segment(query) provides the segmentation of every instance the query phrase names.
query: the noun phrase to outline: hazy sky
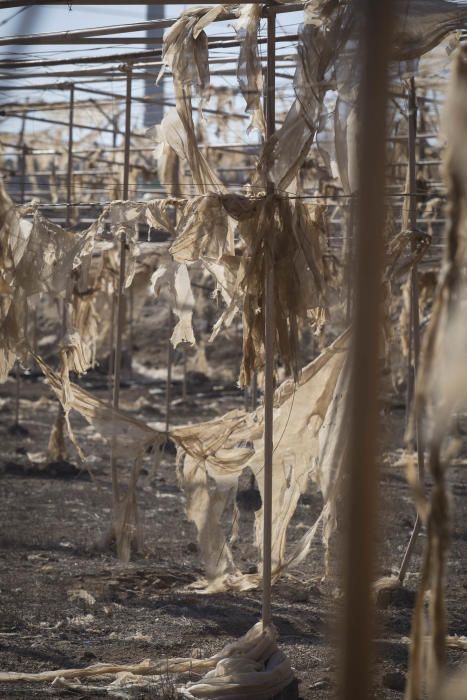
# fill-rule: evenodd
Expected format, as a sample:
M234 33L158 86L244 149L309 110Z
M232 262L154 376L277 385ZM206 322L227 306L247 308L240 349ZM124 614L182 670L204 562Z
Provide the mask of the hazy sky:
M147 6L138 4L109 6L102 5L84 6L71 4L71 10L67 4L60 6L37 6L33 4L23 11L18 12L20 8L0 9L0 36L10 36L56 32L85 28L131 23L146 20ZM146 46L139 44L131 44L126 38L121 45L72 45L6 46L0 47L0 58L42 59L61 57L71 58L92 53L119 53L119 51L144 50ZM42 97L52 100L63 99L63 92L46 90L46 92L36 89L27 93L23 91L5 91L0 94L0 101L9 101L13 99L23 99L28 95L31 99ZM61 80L57 78L47 79L47 70L44 69L44 79L25 79L17 81L5 81L9 86L16 82L34 87L45 81L49 83ZM177 17L186 5L174 5L166 8L167 17ZM20 120L8 120L4 127L8 129L17 129ZM143 94L144 87L141 80L134 85L134 94ZM125 84L117 82L111 88L117 92L122 92ZM140 110L136 107L134 117L138 120ZM79 65L69 65L68 70L78 69ZM96 87L109 87L96 81ZM143 32L129 36L144 36ZM50 68L56 71L60 68Z
M37 6L32 3L27 9L15 8L0 10L0 36L12 36L53 32L62 32L84 28L123 24L146 20L147 5L136 4L106 6L97 4L90 6L71 5L71 11L67 3L60 6ZM132 36L145 36L141 33L130 35L118 45L72 45L0 46L0 59L11 58L40 60L61 57L69 59L75 56L109 54L135 50L144 50L145 45L129 43ZM43 99L53 101L66 99L64 91L56 88L55 83L65 82L67 78L47 77L51 71L58 72L60 67L44 68L42 78L22 78L2 81L0 75L0 102L6 102ZM301 13L291 13L277 18L278 30L288 33L296 31L296 23L301 20ZM235 34L230 22L221 22L209 28L207 32L234 39ZM120 94L124 93L124 81L118 81L101 83L97 77L93 86ZM211 81L212 86L236 85L235 75L225 76L212 74ZM214 49L211 55L232 58L233 64L229 67L234 68L237 55L237 49ZM166 5L166 18L177 18L187 5ZM135 102L132 114L133 126L142 126L142 106ZM3 122L3 129L18 131L21 123L19 119L11 118ZM144 94L144 82L134 80L133 93L136 97ZM1 90L2 85L30 86L31 90ZM44 125L30 121L27 130L40 130ZM281 50L294 51L294 41L288 46L281 43ZM172 92L171 80L166 80L167 95ZM66 70L80 69L78 64L66 65ZM41 83L53 84L54 88L40 89ZM245 108L241 99L238 105L239 111ZM265 47L260 45L260 52L264 53Z

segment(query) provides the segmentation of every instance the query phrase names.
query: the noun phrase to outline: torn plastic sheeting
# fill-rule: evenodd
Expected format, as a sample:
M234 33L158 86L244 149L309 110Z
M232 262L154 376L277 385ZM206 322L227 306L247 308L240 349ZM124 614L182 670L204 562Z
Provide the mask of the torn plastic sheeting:
M166 144L175 150L180 157L187 161L190 167L194 183L200 193L224 190L223 185L209 165L198 147L192 113L192 88L201 96L209 85L208 41L204 29L208 24L223 15L227 16L230 10L221 5L208 8L204 7L187 9L164 35L161 77L166 66L170 67L173 74L176 109L169 111L159 126L148 132L161 144ZM157 152L161 155L165 146Z
M263 429L264 413L261 407L252 413L234 411L207 423L172 429L171 434L183 453L187 455L180 470L181 480L187 500L187 514L195 523L199 533L201 553L208 573L208 590L243 589L257 585L259 577L242 575L234 563L231 551L221 525L220 514L233 503L237 480L247 465L255 474L261 494L263 490ZM287 565L285 550L287 528L301 493L305 492L308 478L323 481L323 470L334 467L328 462L319 470L321 430L331 403L346 354L345 349L348 335L346 332L304 369L297 385L291 379L284 382L275 392L274 424L275 444L273 463L273 547L272 551L273 571L277 573ZM261 543L262 522L259 510L256 525L256 542ZM306 551L310 543L310 538L303 537L301 550ZM293 552L293 561L297 561L301 553L296 547Z
M186 263L193 262L200 259L219 260L224 253L234 254L233 236L229 229L229 221L220 196L214 194L192 198L187 201L177 225L177 236L169 251L177 262Z
M246 4L239 7L239 17L235 24L235 29L237 36L241 42L237 68L237 77L240 89L246 102L246 112L251 115L251 122L247 131L255 128L264 136L266 131L265 120L261 101L263 92L263 75L261 61L258 50L258 33L263 6L259 4Z
M328 89L326 82L328 71L332 69L335 60L345 40L351 20L348 7L333 0L314 0L304 6L304 25L300 28L297 55L297 62L294 80L295 99L280 129L265 143L259 164L260 178L264 184L269 177L281 191L287 189L297 174L313 142L319 123L324 97Z
M16 268L16 284L24 289L28 296L39 292L46 291L56 296L65 291L71 275L71 271L80 264L81 256L86 256L92 251L95 237L102 228L105 211L99 217L85 232L78 234L69 232L48 220L36 211L33 221L33 226L27 247L21 259Z
M248 466L254 471L261 493L263 489L263 406L253 413L234 411L207 423L171 429L170 436L186 455L181 471L181 479L187 502L187 514L196 524L200 537L200 547L208 575L208 590L243 589L258 586L259 577L242 575L235 564L221 524L221 517L226 508L233 505L237 481L243 470ZM298 386L291 379L284 382L275 393L274 426L276 440L273 464L273 567L276 575L288 565L285 553L286 531L300 495L305 491L308 479L318 480L321 430L330 406L346 354L345 349L348 334L344 334L303 370ZM67 418L72 409L80 413L107 442L116 439L116 455L132 459L164 441L165 434L150 428L142 422L112 408L51 370L39 357L34 356L64 408ZM301 548L294 548L290 562L296 562L305 554L319 523L311 528L311 536L302 538ZM261 516L257 513L257 542L261 542ZM323 464L319 473L319 480L323 482L323 469L331 469L333 464ZM329 510L329 500L325 507Z
M135 687L141 688L145 687L154 689L154 676L187 672L201 672L206 674L198 681L190 682L176 689L185 698L226 698L230 700L267 700L283 690L293 681L294 675L289 661L283 652L277 648L277 632L273 626L264 627L261 621L252 627L245 635L236 641L227 645L215 655L206 659L185 658L165 659L158 661L147 659L138 664L115 664L101 663L79 669L64 669L34 673L0 672L0 682L24 681L29 682L52 682L55 687L63 687L84 692L90 690L89 686L71 682L75 679L116 677L109 685L100 686L100 690L106 690L110 693ZM98 686L92 686L93 691L97 690Z
M464 28L467 18L467 8L455 3L442 0L398 0L397 7L395 32L392 41L392 56L398 60L407 60L419 57L432 49L437 45L450 33Z
M157 298L162 292L167 296L171 309L179 319L172 333L171 340L174 347L183 342L194 344L195 340L192 324L192 319L194 307L194 298L190 282L187 266L173 261L168 255L151 277L151 284Z
M62 404L66 415L73 409L77 412L109 443L115 440L115 453L117 457L132 459L163 443L165 439L165 434L151 428L141 421L131 417L122 411L111 407L72 382L68 382L66 388L63 379L55 372L38 356L34 354L34 358L40 367L53 391Z
M275 315L275 343L287 373L298 375L298 330L300 321L309 322L312 315L318 327L326 309L326 305L321 246L325 223L324 211L319 207L305 205L298 199L292 203L289 199L275 194L261 199L251 218L239 221L238 232L245 245L242 263L239 272L238 286L243 296L243 353L240 380L241 386L249 385L253 372L262 370L264 363L264 266L268 248L272 247L275 273L274 299Z

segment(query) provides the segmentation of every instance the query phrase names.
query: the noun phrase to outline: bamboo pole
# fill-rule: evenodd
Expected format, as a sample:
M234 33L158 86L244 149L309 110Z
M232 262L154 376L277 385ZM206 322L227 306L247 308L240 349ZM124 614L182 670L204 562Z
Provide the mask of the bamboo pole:
M274 242L270 237L264 241L265 268L264 293L265 352L265 373L264 380L265 384L264 401L264 478L263 501L263 585L262 620L264 628L272 624L271 590L272 580L272 563L271 559L272 539L272 482L273 448L274 355L275 333L274 298ZM271 139L275 131L275 15L272 11L267 14L267 61L266 84L266 138ZM267 191L270 196L274 193L274 185L268 181Z
M342 664L339 697L343 700L368 700L372 697L371 642L373 635L374 604L372 594L376 547L375 537L377 528L379 466L378 462L379 398L379 349L382 319L381 309L384 248L384 193L386 148L385 141L388 82L387 70L390 54L392 15L392 0L354 0L354 9L361 19L359 55L362 59L359 98L360 155L359 166L359 187L356 204L355 286L352 334L350 390L348 400L348 413L350 420L346 466L347 475L346 512L347 519L344 582L344 604L341 635L342 645Z
M420 324L418 276L418 267L415 263L411 269L410 278L409 324L409 357L407 377L407 419L413 407L416 412L415 419L415 436L418 464L418 471L420 483L424 483L425 466L424 461L424 449L421 419L414 403L414 395L420 349ZM417 187L416 137L417 129L417 101L415 81L413 77L410 79L408 120L409 124L408 139L409 195L409 225L412 236L412 251L416 251L416 244L415 237L417 221L417 199L416 195ZM415 523L401 563L398 578L403 583L422 524L419 514L417 512Z

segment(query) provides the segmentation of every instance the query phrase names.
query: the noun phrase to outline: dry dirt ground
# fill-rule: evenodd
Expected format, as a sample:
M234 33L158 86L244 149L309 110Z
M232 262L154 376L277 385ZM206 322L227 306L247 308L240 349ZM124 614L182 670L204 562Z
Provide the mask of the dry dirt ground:
M73 469L32 466L24 453L44 451L57 408L49 389L38 377L23 380L20 421L28 434L12 435L9 431L14 421L14 379L0 387L0 518L3 525L0 540L0 650L2 670L30 672L56 668L79 667L98 662L134 662L178 656L210 655L247 631L260 618L260 592L199 595L186 587L202 573L194 527L185 517L183 496L177 485L174 453L167 452L155 474L149 461L139 484L138 497L144 517L144 553L134 556L130 564L118 563L112 551L98 551L95 546L108 527L111 501L109 455L95 435L78 419L75 424L80 442L92 456L93 479ZM301 699L325 700L336 696L336 660L333 647L340 596L335 580L323 581L323 549L318 541L303 565L275 586L273 610L281 644L296 671ZM421 553L425 538L421 535L405 588L380 600L375 647L378 665L373 698L383 700L401 698L409 654L407 645ZM390 574L398 565L414 521L414 509L401 462L403 408L393 402L385 417L393 449L383 456L382 487L385 528L381 536L381 574ZM467 554L466 463L459 460L449 471L452 519L452 534L448 565L447 596L450 634L466 634ZM175 423L208 419L244 402L236 386L221 386L193 376L187 401L180 401L181 384L173 381ZM164 420L164 381L135 376L122 390L122 406L147 421ZM0 698L69 697L88 698L90 693L53 688L48 684L0 684ZM313 489L300 503L289 531L290 541L297 539L320 511L321 498ZM244 541L251 538L254 513L243 511L239 544L234 549L245 572L254 570L255 548ZM108 397L105 376L94 373L83 384L102 398ZM466 660L464 651L449 650L449 663L453 668ZM153 691L139 691L130 697L156 697ZM104 691L92 693L92 697L108 697ZM86 591L91 597L83 600L78 591Z

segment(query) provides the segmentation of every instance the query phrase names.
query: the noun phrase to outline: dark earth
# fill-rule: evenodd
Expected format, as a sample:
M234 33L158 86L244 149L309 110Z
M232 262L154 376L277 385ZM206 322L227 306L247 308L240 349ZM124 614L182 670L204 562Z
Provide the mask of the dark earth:
M177 485L174 450L166 449L156 472L149 458L139 483L138 496L144 523L144 550L125 565L117 560L113 551L98 549L110 520L111 490L108 450L78 416L73 421L79 441L91 458L92 477L80 468L70 445L70 464L33 465L25 453L45 451L58 406L46 384L35 372L21 380L20 431L12 430L15 412L15 377L0 386L0 515L3 526L0 541L0 632L1 670L32 672L51 669L82 667L99 662L134 663L146 658L157 659L185 656L209 656L246 632L261 616L261 591L201 595L186 588L202 574L194 527L185 517L183 496ZM298 677L300 698L320 700L335 698L338 661L334 649L339 635L337 621L341 597L337 579L332 575L324 582L324 551L318 540L300 569L288 573L273 588L273 612L281 647L290 659ZM403 589L380 593L374 647L376 662L374 699L402 698L408 662L408 638L425 536L422 532ZM380 576L395 574L415 520L413 500L406 482L402 457L404 410L401 400L394 398L385 406L385 426L391 449L383 451L381 483L383 528L380 538ZM459 458L450 467L448 477L451 511L451 542L448 559L447 596L450 635L466 635L467 553L467 460ZM180 365L172 383L173 423L205 420L243 405L244 397L234 382L213 381L199 373L189 374L187 399L181 400ZM131 380L125 379L120 405L145 421L164 421L165 379L152 379L134 372ZM16 683L0 685L0 698L67 697L108 697L105 690L90 693L51 687L49 683ZM242 524L235 554L244 571L255 571L256 551L251 542L254 513L243 496ZM314 487L301 500L289 530L289 541L295 541L320 513L321 497ZM109 395L105 374L94 371L81 380L84 386L105 400ZM168 678L165 694L143 689L120 697L173 697L174 679ZM447 655L452 669L465 662L465 651L451 648ZM246 475L240 489L248 491L251 481Z

